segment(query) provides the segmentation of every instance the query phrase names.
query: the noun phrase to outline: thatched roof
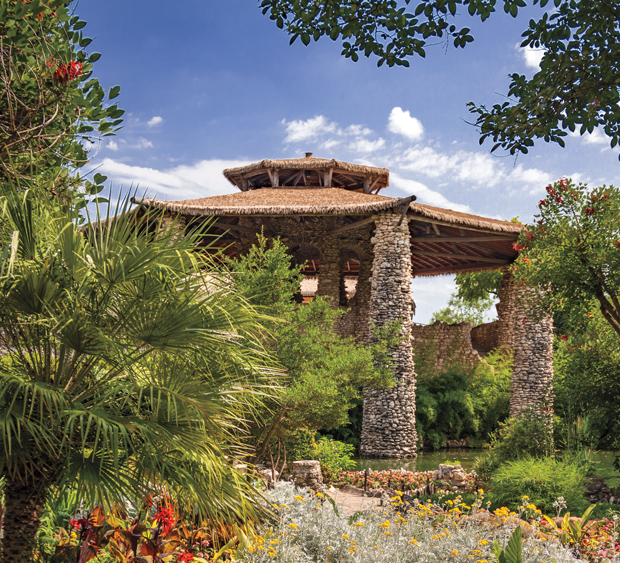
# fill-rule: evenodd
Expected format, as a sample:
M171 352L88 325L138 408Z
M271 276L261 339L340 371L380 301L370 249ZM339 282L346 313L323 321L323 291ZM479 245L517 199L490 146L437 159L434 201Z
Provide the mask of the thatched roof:
M402 204L400 199L334 188L307 189L263 188L243 192L182 201L164 201L146 198L142 201L144 205L167 209L172 212L188 215L217 216L240 216L319 215L354 215L371 214L397 207Z
M403 203L401 199L334 188L310 189L263 188L249 191L182 201L166 201L147 198L142 201L144 205L192 216L271 216L294 215L367 215L399 207ZM410 204L409 221L418 217L442 224L482 229L495 232L517 234L522 230L523 225L431 206L414 202Z
M520 233L525 226L520 223L516 223L503 220L489 218L418 203L414 202L410 204L410 219L415 219L416 215L436 221L441 224L451 225L465 227L470 227L499 232L504 233Z
M332 159L317 158L306 152L306 157L297 159L265 159L259 162L235 168L226 169L222 172L229 181L243 191L260 188L291 187L332 187L369 192L377 192L389 185L389 169L349 163Z

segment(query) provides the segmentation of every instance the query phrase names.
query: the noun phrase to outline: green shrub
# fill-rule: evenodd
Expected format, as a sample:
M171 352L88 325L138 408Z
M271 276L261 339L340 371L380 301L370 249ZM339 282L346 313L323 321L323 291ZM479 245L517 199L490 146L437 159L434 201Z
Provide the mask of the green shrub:
M302 460L307 460L314 459L314 452L316 445L315 436L315 432L303 429L289 433L286 437L284 441L287 452L287 458L290 462Z
M499 429L492 441L490 451L484 456L478 459L474 469L481 479L488 480L496 470L506 463L525 458L538 458L550 456L553 452L553 436L550 430L550 417L539 409L527 408L518 417L499 424Z
M329 482L332 480L334 475L341 471L353 470L356 466L354 459L353 461L354 446L341 442L329 439L325 437L321 437L316 443L312 458L320 462L324 479Z
M506 506L514 511L522 502L522 496L527 495L530 503L534 504L545 513L554 513L553 504L560 495L565 499L567 510L576 513L581 513L588 504L583 495L583 490L586 478L582 468L575 464L565 461L559 461L549 456L541 459L529 458L521 459L504 464L495 474L492 485L492 497L494 506Z

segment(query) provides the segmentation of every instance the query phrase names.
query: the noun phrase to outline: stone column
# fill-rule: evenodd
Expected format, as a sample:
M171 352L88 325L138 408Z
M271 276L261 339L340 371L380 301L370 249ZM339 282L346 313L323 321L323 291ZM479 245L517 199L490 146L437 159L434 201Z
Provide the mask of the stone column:
M400 215L387 210L376 217L376 232L371 241L374 248L374 256L371 281L370 312L370 321L379 327L391 320L399 320L402 324L402 342L391 352L396 362L394 373L396 384L391 390L365 389L364 400L361 452L362 457L400 458L415 457L417 436L415 426L415 377L412 348L410 340L412 312L411 279L411 254L409 229L406 220L398 227Z
M537 309L537 292L530 288L517 288L511 271L505 270L500 287L498 313L500 326L499 343L514 352L514 365L511 383L510 416L514 417L528 407L543 407L550 415L553 411L553 318Z
M333 307L338 307L340 294L340 283L341 271L338 240L335 236L329 236L324 239L320 249L321 253L317 295L327 296L331 298Z

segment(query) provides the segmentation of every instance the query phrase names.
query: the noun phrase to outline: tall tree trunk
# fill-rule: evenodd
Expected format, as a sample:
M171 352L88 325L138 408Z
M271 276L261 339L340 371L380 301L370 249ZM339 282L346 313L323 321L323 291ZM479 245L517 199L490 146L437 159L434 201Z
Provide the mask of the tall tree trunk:
M27 485L17 481L13 481L7 478L4 494L5 500L3 508L2 529L2 556L0 560L3 563L30 563L33 558L33 552L35 545L35 539L41 523L41 516L47 493L39 488Z

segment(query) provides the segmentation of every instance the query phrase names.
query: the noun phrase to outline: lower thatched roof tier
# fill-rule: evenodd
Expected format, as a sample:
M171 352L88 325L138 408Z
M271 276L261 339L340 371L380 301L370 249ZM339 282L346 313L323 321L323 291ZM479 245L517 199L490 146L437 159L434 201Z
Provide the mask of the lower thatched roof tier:
M142 200L144 204L158 208L165 208L172 212L190 215L215 216L268 216L291 215L351 215L370 214L391 209L402 204L400 199L333 188L301 189L277 189L263 188L255 190L183 201L166 201L151 199Z
M187 215L200 216L272 216L295 215L368 215L402 206L403 199L333 188L299 189L276 189L262 188L262 189L181 201L166 201L147 198L142 201L144 205ZM426 220L440 224L474 228L503 233L518 234L523 228L522 224L484 217L413 202L409 205L408 220Z
M402 214L411 232L412 269L415 276L434 275L449 273L479 271L499 268L512 262L519 254L513 246L523 228L521 224L469 214L417 203L410 203L410 198L394 198L334 188L291 189L281 188L262 188L232 194L180 201L165 201L145 198L141 203L143 207L161 209L189 217L221 217L210 226L210 232L219 237L219 245L234 253L235 236L230 232L255 233L264 228L273 236L289 236L272 221L279 217L296 217L300 219L299 228L303 229L303 218L311 222L313 217L340 217L339 226L327 229L325 235L367 228L375 214L392 209ZM253 217L251 223L239 221L244 217ZM313 267L320 267L319 261L312 260Z

